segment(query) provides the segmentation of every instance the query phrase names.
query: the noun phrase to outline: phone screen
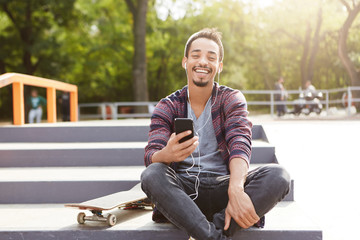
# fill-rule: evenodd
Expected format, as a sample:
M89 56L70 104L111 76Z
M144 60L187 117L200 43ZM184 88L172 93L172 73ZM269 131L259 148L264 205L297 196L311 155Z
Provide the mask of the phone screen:
M176 134L178 134L185 131L190 130L193 132L190 135L186 136L178 141L181 143L190 139L194 136L194 130L193 123L192 119L184 118L175 118L175 130Z

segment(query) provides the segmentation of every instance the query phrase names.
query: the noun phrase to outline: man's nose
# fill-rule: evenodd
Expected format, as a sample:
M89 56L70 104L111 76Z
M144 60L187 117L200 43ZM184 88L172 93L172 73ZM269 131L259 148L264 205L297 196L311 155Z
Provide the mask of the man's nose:
M205 58L207 57L201 57L199 60L199 64L202 65L207 65L208 63L207 59Z

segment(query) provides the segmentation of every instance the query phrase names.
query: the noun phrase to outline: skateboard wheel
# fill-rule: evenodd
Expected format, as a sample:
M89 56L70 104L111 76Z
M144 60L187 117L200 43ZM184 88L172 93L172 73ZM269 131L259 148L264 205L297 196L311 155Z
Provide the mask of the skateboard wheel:
M113 226L115 225L117 220L115 215L111 214L110 213L107 217L107 221L106 221L109 226Z
M77 220L79 224L84 224L85 222L85 216L86 216L84 212L80 212L77 217Z

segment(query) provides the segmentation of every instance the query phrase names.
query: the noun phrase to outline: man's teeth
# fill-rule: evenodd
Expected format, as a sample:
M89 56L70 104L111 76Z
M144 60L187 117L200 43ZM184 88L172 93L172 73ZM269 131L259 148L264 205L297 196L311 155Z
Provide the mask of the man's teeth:
M204 70L199 69L195 70L197 73L208 73L208 71Z

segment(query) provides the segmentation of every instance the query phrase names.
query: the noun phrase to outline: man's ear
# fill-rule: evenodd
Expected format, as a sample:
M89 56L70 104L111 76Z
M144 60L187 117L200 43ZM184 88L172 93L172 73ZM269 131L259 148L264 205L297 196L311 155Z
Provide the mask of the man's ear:
M183 57L182 62L182 66L185 70L186 68L187 57Z

